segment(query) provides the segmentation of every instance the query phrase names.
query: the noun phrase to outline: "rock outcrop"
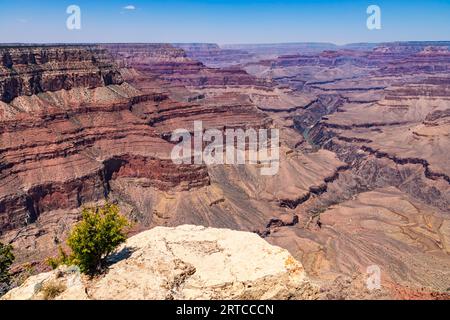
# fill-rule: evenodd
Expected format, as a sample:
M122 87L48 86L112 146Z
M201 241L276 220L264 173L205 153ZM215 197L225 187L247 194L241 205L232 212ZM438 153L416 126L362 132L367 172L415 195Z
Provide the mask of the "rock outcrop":
M341 163L329 152L301 156L287 151L291 148L283 143L280 174L274 179L260 176L258 166L232 166L174 165L169 156L174 145L170 140L172 130L180 128L192 130L194 121L203 121L203 129L248 128L256 129L276 126L271 119L255 105L247 92L253 90L259 94L274 94L269 87L257 87L262 84L243 70L229 71L209 68L188 58L182 50L169 45L153 44L146 45L119 44L98 46L67 46L68 53L57 55L63 61L78 49L80 58L92 55L91 61L100 61L95 52L105 54L105 48L115 57L117 64L112 60L107 61L112 73L120 72L124 82L113 84L103 81L92 87L88 85L58 90L45 87L45 92L22 92L10 102L0 101L1 142L0 227L0 240L14 245L18 264L29 262L38 263L53 254L79 216L80 209L84 206L103 201L107 197L120 205L141 231L159 225L197 224L253 231L262 230L271 219L283 215L292 216L279 203L280 199L290 201L308 193L311 187L320 185ZM62 51L60 46L26 47L3 48L12 52ZM99 72L93 64L72 64L78 68L78 73L89 74ZM51 73L64 73L67 69L62 62L51 62ZM34 59L22 61L21 70L34 70ZM280 183L292 184L287 188L279 188ZM292 140L301 139L297 133Z
M175 228L166 228L158 227L132 237L111 257L109 269L105 275L92 279L81 276L76 267L62 267L57 270L30 277L26 282L1 298L6 300L65 299L125 300L148 299L227 299L318 299L318 288L306 276L302 265L297 261L284 249L270 245L255 234L224 229L216 229L185 225Z
M123 80L118 70L114 68L108 52L96 46L44 46L40 47L32 46L0 47L0 100L4 102L11 102L14 98L24 95L30 96L36 94L49 91L68 90L78 87L94 88L108 85L121 84Z
M303 265L308 274L330 283L356 273L364 275L369 265L376 264L382 269L382 288L391 288L400 295L413 295L420 290L439 295L448 288L449 242L449 135L450 59L448 42L410 42L386 44L356 44L342 47L326 44L293 44L220 47L215 45L115 44L96 46L15 46L2 48L1 74L3 98L0 102L0 240L14 245L18 265L24 262L38 263L53 253L76 220L83 205L102 202L108 196L134 221L137 231L157 226L192 224L257 232L271 243L288 249ZM171 163L170 152L174 146L170 139L174 128L192 131L193 121L203 121L203 129L248 128L280 128L280 163L278 175L268 177L259 175L260 165L220 166L192 165L178 166ZM345 292L362 291L344 280ZM46 63L46 56L52 57L52 63ZM8 84L13 79L22 85Z
M251 75L239 68L213 68L205 66L202 62L190 58L183 49L167 44L105 44L101 46L107 49L118 62L121 67L132 68L142 74L156 76L170 83L170 86L207 87L239 86L243 85L248 86L264 86L264 82Z

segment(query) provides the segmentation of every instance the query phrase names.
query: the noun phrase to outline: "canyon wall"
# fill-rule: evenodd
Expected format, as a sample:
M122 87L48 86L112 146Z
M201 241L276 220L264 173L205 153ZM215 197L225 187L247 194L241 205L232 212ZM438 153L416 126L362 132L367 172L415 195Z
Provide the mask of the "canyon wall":
M450 147L449 134L450 130L447 112L450 106L448 72L450 65L449 43L419 43L382 44L368 50L329 50L314 54L301 52L250 63L244 66L245 70L259 77L272 79L284 90L291 90L291 94L309 97L301 106L288 107L274 99L259 100L264 104L264 111L292 124L306 139L296 146L304 152L315 152L322 149L329 150L345 163L334 177L318 192L288 204L300 218L295 226L278 224L266 231L267 239L272 243L290 248L291 252L303 262L307 271L320 277L326 277L333 273L351 274L372 265L379 266L384 276L385 286L395 288L399 285L433 288L444 293L448 286L449 244L450 183L448 178L450 165L447 155Z
M44 92L52 92L60 90L68 90L78 87L92 88L123 83L119 70L113 68L109 55L107 51L96 47L66 46L26 47L28 46L6 47L0 47L0 58L1 62L0 69L0 100L4 102L10 102L18 96L29 96Z
M96 46L2 46L0 121L0 240L14 244L18 259L17 267L28 261L38 270L43 267L42 259L53 254L79 216L82 207L103 202L106 198L118 204L126 215L135 222L133 233L157 226L174 226L189 224L253 231L271 243L289 250L314 280L330 284L328 298L355 297L362 293L361 283L368 266L377 265L382 269L382 284L389 298L435 296L450 287L448 270L450 239L449 208L450 196L448 164L449 138L449 81L450 56L447 43L397 43L338 47L312 44L221 48L215 45L107 44ZM174 165L170 157L174 144L170 139L174 129L193 131L193 121L202 121L204 129L251 128L280 129L280 168L275 176L261 176L259 165Z
M0 230L3 241L11 242L17 246L18 261L31 261L53 251L79 216L79 210L82 206L104 200L111 195L112 180L136 180L140 184L160 190L187 190L210 184L205 166L175 166L170 159L171 146L148 122L132 112L133 105L146 103L154 105L166 96L158 91L142 92L123 81L120 71L107 51L101 47L59 46L2 48L3 57L11 57L3 66L5 97L0 103L1 143ZM8 89L11 78L24 85L15 84L12 91ZM25 85L35 83L31 88Z

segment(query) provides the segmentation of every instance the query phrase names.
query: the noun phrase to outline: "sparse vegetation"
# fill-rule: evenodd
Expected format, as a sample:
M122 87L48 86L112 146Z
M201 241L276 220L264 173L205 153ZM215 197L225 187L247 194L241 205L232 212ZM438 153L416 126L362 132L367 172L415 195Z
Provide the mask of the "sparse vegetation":
M0 296L6 291L8 290L10 283L11 277L10 272L10 268L13 263L15 258L13 253L13 249L11 245L4 245L4 244L0 242Z
M81 272L92 275L96 273L100 272L104 269L107 256L113 252L121 243L125 242L126 238L125 229L129 224L128 220L120 214L119 206L107 202L103 207L85 208L82 212L82 219L73 229L68 237L67 244L71 250L70 255L66 253L62 247L59 248L59 255L54 258L50 258L46 261L51 267L55 269L60 265L69 265L73 264L80 267Z
M59 295L66 290L66 286L62 283L56 281L52 281L47 283L42 287L43 300L52 300L56 298Z
M14 261L15 258L13 252L13 247L10 245L4 245L4 244L0 242L0 283L6 283L8 284L10 280L10 275L9 270Z
M47 264L53 269L57 269L60 265L71 265L73 261L72 260L72 256L67 254L65 250L64 250L62 246L59 246L58 251L58 256L55 257L51 257L46 260Z

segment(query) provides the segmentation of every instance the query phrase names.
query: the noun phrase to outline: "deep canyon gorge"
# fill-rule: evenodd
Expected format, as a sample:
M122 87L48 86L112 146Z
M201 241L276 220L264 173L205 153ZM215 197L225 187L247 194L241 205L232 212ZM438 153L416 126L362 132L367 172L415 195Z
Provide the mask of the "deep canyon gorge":
M372 297L377 294L385 298L448 297L450 293L450 55L450 42L401 42L337 46L325 44L254 45L174 44L18 45L0 45L0 241L14 245L16 255L15 271L20 273L24 265L32 265L37 271L46 269L44 259L54 254L80 216L81 208L109 200L117 204L133 223L132 235L157 226L172 227L187 224L254 232L271 244L285 249L302 264L308 276L319 284L330 299ZM172 131L181 128L193 130L194 121L202 121L204 129L251 128L280 129L280 167L277 175L260 175L260 165L177 165L172 162ZM383 292L367 293L364 281L367 266L381 267Z

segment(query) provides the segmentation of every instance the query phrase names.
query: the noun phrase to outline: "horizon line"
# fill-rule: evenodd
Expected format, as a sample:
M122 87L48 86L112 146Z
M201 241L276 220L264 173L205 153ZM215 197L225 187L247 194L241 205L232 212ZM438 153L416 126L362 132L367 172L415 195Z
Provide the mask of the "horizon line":
M449 43L450 46L450 40L396 40L394 41L368 42L351 42L342 44L338 44L333 42L296 41L288 42L278 42L256 43L231 43L209 42L140 42L142 41L126 42L121 41L115 42L0 42L0 46L6 46L10 45L19 46L46 45L91 45L114 44L159 44L182 45L196 44L226 46L246 46L257 45L261 46L280 45L286 45L309 44L315 45L319 44L324 45L332 45L338 47L366 44L367 45L393 44L410 43Z

